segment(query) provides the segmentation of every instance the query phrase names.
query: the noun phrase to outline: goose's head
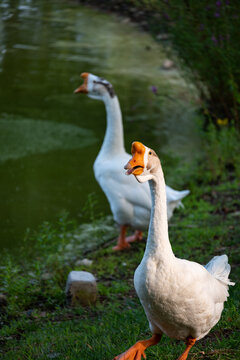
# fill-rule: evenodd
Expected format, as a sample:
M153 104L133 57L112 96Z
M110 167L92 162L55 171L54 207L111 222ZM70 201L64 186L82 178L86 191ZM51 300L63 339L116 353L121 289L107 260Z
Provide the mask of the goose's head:
M73 92L76 93L84 93L88 95L89 97L100 100L103 100L104 96L108 95L113 98L115 94L113 87L110 82L104 79L90 73L82 73L81 76L84 80L84 83Z
M154 178L160 167L161 169L160 161L155 151L142 144L141 142L133 142L131 150L132 157L129 161L125 166L127 176L128 175L133 174L140 183L145 182Z

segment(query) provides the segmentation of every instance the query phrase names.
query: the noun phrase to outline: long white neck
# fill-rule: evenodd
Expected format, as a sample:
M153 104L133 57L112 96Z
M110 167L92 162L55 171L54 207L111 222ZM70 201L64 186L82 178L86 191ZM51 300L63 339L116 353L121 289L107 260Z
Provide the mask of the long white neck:
M107 92L103 98L105 104L107 117L107 125L104 139L99 155L101 155L106 153L109 157L109 154L118 153L118 154L125 151L124 146L124 138L123 131L122 116L120 107L119 102L117 96L111 97Z
M150 191L151 191L152 205L151 215L148 233L147 243L145 252L144 257L155 257L159 260L163 262L169 262L170 259L174 257L171 245L169 241L168 232L167 206L166 195L166 191L164 177L161 167L160 166L153 179L149 181Z

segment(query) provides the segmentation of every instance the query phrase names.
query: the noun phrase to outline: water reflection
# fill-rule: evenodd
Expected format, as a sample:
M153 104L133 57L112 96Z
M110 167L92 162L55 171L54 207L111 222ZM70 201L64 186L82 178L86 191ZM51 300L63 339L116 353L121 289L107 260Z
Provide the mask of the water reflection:
M166 72L161 69L161 64L165 56L160 46L152 40L150 36L138 30L135 25L127 24L123 20L82 7L70 1L5 0L0 3L0 169L1 192L0 213L0 246L12 246L21 242L22 235L27 227L34 228L44 220L55 220L57 215L62 209L66 209L74 216L80 213L88 193L95 192L99 198L101 211L109 212L108 204L93 176L92 165L103 139L105 128L105 112L103 104L83 96L74 96L73 91L80 83L79 73L86 71L102 76L112 82L121 102L125 123L125 142L128 150L132 141L137 139L163 152L176 151L183 156L190 153L194 143L192 116L194 109L189 103L191 92L176 69ZM149 90L152 85L157 85L163 97L159 99ZM170 96L178 99L178 104L170 99Z

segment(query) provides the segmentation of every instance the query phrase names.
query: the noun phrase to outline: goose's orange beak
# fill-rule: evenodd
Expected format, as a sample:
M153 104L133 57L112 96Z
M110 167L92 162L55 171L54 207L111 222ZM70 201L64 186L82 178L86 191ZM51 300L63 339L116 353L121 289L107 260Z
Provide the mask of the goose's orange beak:
M133 142L131 151L132 153L132 157L127 164L126 164L124 168L127 170L126 174L128 175L132 174L136 176L137 175L141 175L143 171L144 167L144 161L145 147L142 143L138 142Z
M84 80L84 83L74 91L75 94L79 93L83 93L87 94L88 92L87 88L88 80L89 73L82 73L81 76Z

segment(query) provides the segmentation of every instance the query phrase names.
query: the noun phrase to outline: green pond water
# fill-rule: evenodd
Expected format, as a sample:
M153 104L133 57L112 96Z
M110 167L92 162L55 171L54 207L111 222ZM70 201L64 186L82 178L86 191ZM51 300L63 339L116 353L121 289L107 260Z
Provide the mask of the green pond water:
M147 34L141 31L127 20L80 6L77 2L64 0L1 0L0 6L0 247L16 248L21 242L27 228L35 229L44 221L55 221L62 210L68 211L72 217L84 216L83 208L88 198L88 194L95 193L99 203L99 210L110 213L108 204L93 176L92 165L101 145L105 130L105 111L103 103L90 99L83 95L74 95L72 91L82 83L79 76L81 72L89 72L104 77L112 83L119 98L123 112L126 150L130 151L130 145L133 140L139 140L163 154L172 154L186 160L195 149L197 136L194 125L194 107L193 88L184 82L177 69L163 70L162 65L166 56L162 47ZM150 89L153 85L159 89L157 97Z

